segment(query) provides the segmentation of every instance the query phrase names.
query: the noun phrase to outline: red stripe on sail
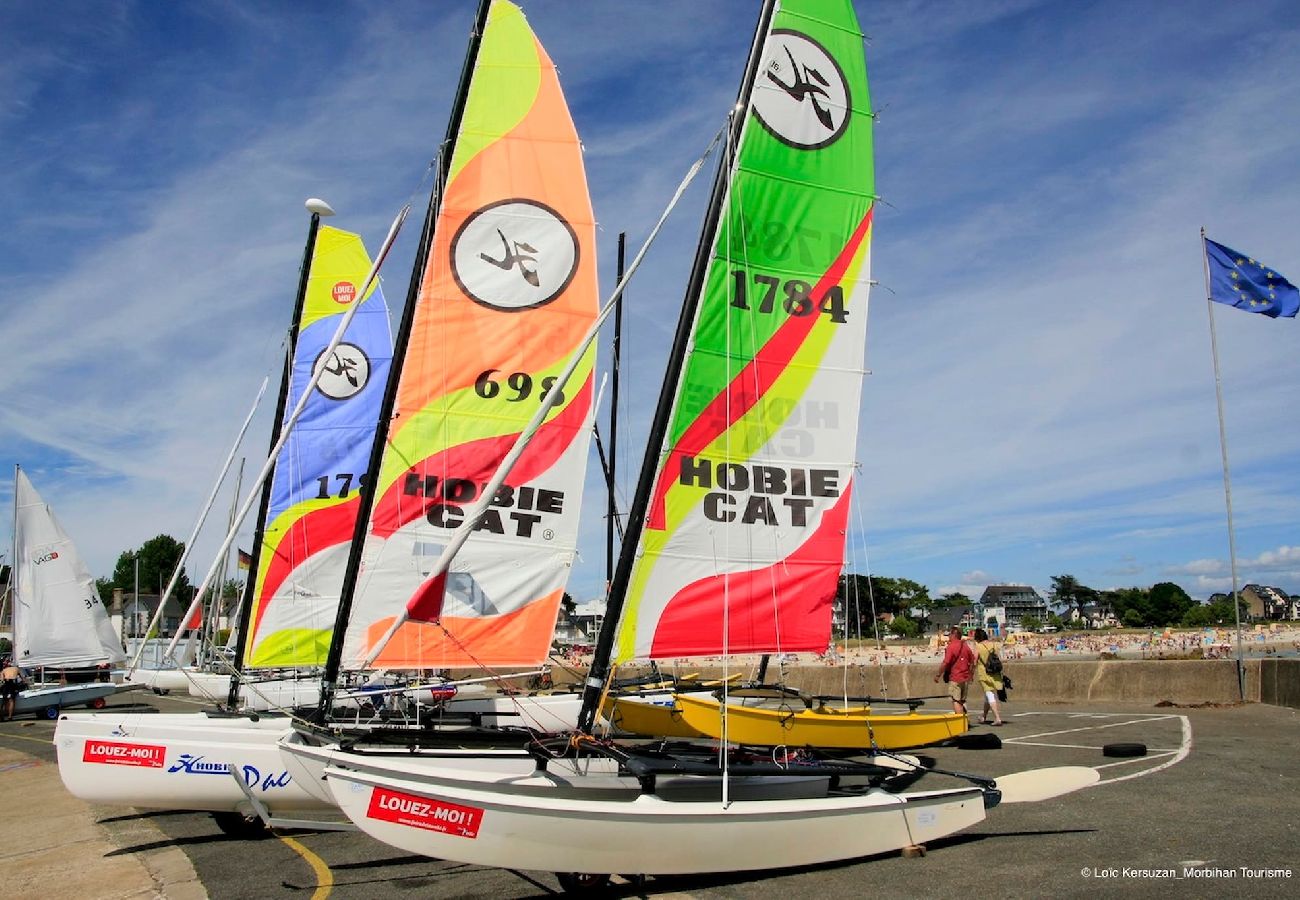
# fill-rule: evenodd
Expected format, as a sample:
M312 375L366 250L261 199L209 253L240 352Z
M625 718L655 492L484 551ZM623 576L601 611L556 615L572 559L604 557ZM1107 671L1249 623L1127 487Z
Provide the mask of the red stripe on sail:
M757 403L786 368L807 337L819 316L792 316L778 329L724 390L705 407L669 452L657 484L646 527L655 530L664 530L666 521L665 504L667 492L677 482L682 458L698 454ZM819 303L830 287L840 283L871 226L875 206L871 206L832 265L810 291L815 303Z
M312 510L290 525L276 547L258 596L255 619L251 627L252 634L257 635L264 615L275 594L294 570L310 557L331 547L351 541L354 534L359 502L359 494L332 506Z
M518 438L517 432L453 446L411 466L389 486L371 516L370 535L385 539L410 522L425 515L432 498L403 493L407 479L411 474L421 478L427 473L471 482L480 487L489 480ZM505 481L505 486L518 487L536 478L551 468L568 448L573 438L581 429L592 400L593 376L589 373L576 398L559 414L541 427Z
M765 568L709 577L686 586L668 601L655 628L650 656L656 658L747 653L825 651L830 635L830 617L842 562L850 489L826 512L814 533L789 557ZM722 602L727 602L727 637L722 640Z

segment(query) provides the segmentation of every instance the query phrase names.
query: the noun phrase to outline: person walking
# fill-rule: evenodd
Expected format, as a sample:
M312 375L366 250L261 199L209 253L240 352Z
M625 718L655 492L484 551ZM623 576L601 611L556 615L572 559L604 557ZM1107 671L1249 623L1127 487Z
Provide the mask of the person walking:
M960 627L954 625L949 632L949 639L939 671L934 676L934 682L942 681L948 684L948 692L955 713L967 714L967 699L974 668L974 653L968 643L964 640Z
M984 629L976 628L974 632L975 664L975 678L983 692L984 700L980 723L998 726L1004 725L1000 712L999 695L1004 689L1001 659L996 645L992 642ZM990 711L993 715L993 721L989 720Z

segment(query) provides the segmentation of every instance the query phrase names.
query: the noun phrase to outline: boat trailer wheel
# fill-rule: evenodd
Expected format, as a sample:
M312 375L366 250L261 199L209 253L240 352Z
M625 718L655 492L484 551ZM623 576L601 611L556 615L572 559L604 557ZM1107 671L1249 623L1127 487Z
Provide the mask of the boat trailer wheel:
M88 705L93 709L99 710L106 707L107 703L106 699L103 697L95 697Z
M243 839L260 839L270 836L270 831L265 824L258 816L247 816L239 812L212 812L212 817L215 823L222 832L231 837Z
M60 712L60 707L56 705L52 705L45 708L44 713L46 719L51 720L55 720L59 718Z
M607 874L577 873L568 872L564 873L555 873L561 888L565 893L581 896L586 895L592 895L601 891L609 884L611 875Z

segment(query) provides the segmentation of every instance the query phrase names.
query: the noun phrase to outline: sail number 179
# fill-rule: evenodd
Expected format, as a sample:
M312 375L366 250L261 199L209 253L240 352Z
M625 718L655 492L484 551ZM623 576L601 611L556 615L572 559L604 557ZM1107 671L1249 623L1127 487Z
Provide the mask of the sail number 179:
M785 312L793 316L806 316L818 313L828 315L833 323L846 323L848 314L842 287L837 284L829 286L819 301L812 297L813 285L801 279L782 279L756 272L752 274L742 269L732 271L734 292L731 302L733 307L743 310L752 310L751 303L756 303L758 313L770 314L774 312L778 303ZM751 281L753 288L751 296Z

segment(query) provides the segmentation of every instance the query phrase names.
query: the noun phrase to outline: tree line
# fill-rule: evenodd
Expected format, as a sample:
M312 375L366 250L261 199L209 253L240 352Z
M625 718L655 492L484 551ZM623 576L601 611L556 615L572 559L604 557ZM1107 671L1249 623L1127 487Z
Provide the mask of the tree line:
M1162 582L1146 587L1099 590L1083 584L1072 574L1052 576L1052 587L1046 596L1050 611L1044 621L1027 617L1021 625L1031 631L1047 624L1059 628L1070 626L1075 611L1081 618L1085 607L1097 604L1111 609L1122 627L1202 627L1235 622L1231 598L1204 604L1198 602L1176 583ZM972 599L959 591L931 597L926 586L906 578L846 574L840 577L836 593L837 607L845 611L844 629L849 636L871 636L874 632L873 615L891 614L893 618L887 630L904 637L914 637L923 633L930 617L935 609L972 605ZM1246 603L1240 602L1242 617L1246 617Z
M142 594L161 596L170 582L178 564L185 553L185 544L166 534L160 534L144 542L139 548L123 551L118 558L111 576L98 578L95 583L102 602L109 605L115 588L123 590L126 596L131 597L137 586ZM187 604L192 600L197 588L190 580L186 571L182 569L172 593L180 602ZM221 595L226 598L237 597L242 589L243 581L231 577L224 583Z

